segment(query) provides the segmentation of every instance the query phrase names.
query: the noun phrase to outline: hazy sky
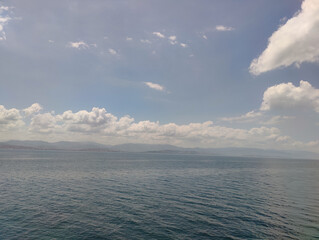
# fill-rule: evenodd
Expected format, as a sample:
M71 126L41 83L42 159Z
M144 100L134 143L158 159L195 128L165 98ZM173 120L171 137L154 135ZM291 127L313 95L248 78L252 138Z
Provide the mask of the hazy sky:
M134 0L103 1L99 0L75 0L55 1L33 0L24 1L14 0L0 1L0 140L23 139L54 141L64 140L83 141L93 141L109 144L129 142L150 143L163 143L193 147L255 147L262 148L319 150L319 0L222 0L178 0L174 1Z

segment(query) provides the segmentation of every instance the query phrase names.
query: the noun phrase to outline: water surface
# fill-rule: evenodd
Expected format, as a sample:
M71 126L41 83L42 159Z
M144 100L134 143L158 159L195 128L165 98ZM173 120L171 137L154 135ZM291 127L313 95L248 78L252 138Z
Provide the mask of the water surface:
M172 155L158 154L75 152L49 151L22 151L0 150L0 239L319 239L319 160L297 160L201 156L197 155Z

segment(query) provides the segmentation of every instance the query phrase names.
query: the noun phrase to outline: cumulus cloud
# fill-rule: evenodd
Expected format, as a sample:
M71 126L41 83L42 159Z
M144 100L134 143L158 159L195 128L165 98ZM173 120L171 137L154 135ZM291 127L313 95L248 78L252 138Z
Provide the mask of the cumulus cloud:
M24 109L23 112L27 115L25 116L29 116L42 110L42 106L38 103L35 103L33 104L29 107Z
M154 35L160 38L165 38L165 35L159 32L153 32L153 36Z
M260 110L264 111L275 110L281 110L304 109L311 109L319 113L319 89L314 88L309 82L305 81L300 81L300 86L296 86L291 83L284 83L270 87L264 92L262 106L261 104Z
M0 105L0 123L1 139L5 140L13 136L21 136L21 132L25 136L31 137L35 139L50 141L54 140L59 141L68 139L73 141L98 139L99 142L109 144L130 142L141 143L166 143L183 146L198 147L227 147L231 146L242 147L276 148L283 149L317 149L319 141L315 140L308 142L295 141L293 138L282 133L280 129L273 127L268 127L264 125L247 128L239 128L227 127L215 124L211 121L183 124L170 123L162 124L157 121L151 121L147 120L137 121L133 118L129 116L118 117L109 112L104 108L95 107L88 111L82 110L75 112L69 110L59 114L52 112L39 113L42 108L37 102L26 109L20 110L14 108L8 109ZM261 113L252 111L235 119L228 119L231 121L244 121L247 119L257 119ZM276 122L287 117L283 116L271 119Z
M144 82L145 85L152 89L159 91L164 91L165 89L164 87L158 84L150 82Z
M63 121L66 128L71 131L90 132L98 132L106 128L117 120L117 118L113 115L107 112L104 108L100 109L95 107L89 112L85 110L84 110L74 113L70 110L63 113L62 115L58 115L58 120Z
M264 92L262 101L259 110L255 110L239 116L219 118L220 121L231 123L250 123L264 125L276 125L284 123L289 123L292 130L299 127L296 126L305 120L305 118L308 119L307 125L310 127L315 125L316 117L319 112L319 89L314 88L308 81L300 81L300 85L296 86L290 82L276 85L270 87Z
M265 72L282 67L286 67L295 64L298 66L304 62L318 62L319 58L319 0L304 0L302 4L301 9L294 17L290 19L276 31L272 35L269 39L267 47L259 57L253 60L250 66L250 72L255 75L258 75Z
M134 39L131 37L126 37L126 41L132 41Z
M234 30L234 28L221 25L217 25L215 29L218 31L230 31Z
M24 123L22 120L22 117L19 110L15 108L10 109L6 109L3 105L0 105L0 131L6 129L10 129L19 127L25 124Z
M61 126L57 123L59 118L51 113L45 113L43 114L38 114L32 117L29 129L31 132L44 133L58 133L58 130L61 129Z
M79 41L77 42L69 42L68 46L72 48L81 49L85 49L89 48L89 45L83 41Z
M59 115L55 115L51 113L38 114L33 116L29 127L30 131L34 132L50 134L60 134L62 138L66 134L80 134L100 136L108 136L117 137L128 140L133 138L135 142L155 142L153 143L169 142L175 144L197 143L214 144L228 144L236 142L237 145L263 141L275 141L280 138L280 131L276 128L266 128L268 127L253 128L248 130L231 128L215 125L210 121L199 123L192 123L180 125L174 123L162 124L158 122L153 122L148 120L136 122L133 117L127 116L119 118L108 112L103 108L95 108L90 111L82 110L77 112L67 111Z

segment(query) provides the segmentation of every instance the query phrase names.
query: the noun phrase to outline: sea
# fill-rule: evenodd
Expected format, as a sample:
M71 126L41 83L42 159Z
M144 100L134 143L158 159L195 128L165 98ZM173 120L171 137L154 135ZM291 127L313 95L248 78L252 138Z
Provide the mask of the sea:
M319 161L302 159L279 159L244 157L224 157L187 154L99 152L8 150L0 150L0 239L115 239L272 239L319 239Z

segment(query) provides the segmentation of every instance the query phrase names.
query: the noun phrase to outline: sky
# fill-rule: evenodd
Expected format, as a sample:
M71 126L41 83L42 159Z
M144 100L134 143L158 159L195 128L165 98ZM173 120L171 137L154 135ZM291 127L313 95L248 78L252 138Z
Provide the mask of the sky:
M122 0L118 1L84 0L51 1L35 0L24 1L14 0L0 1L0 141L14 140L75 141L93 141L106 144L137 143L171 144L184 147L248 147L270 149L319 151L319 0L222 0L175 0Z

